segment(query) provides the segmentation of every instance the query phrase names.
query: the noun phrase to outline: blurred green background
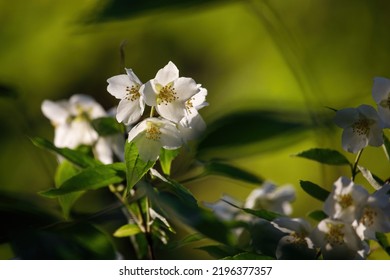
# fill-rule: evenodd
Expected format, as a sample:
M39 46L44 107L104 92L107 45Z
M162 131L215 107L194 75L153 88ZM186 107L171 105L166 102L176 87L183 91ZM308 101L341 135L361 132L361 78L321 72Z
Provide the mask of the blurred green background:
M125 67L133 69L143 82L153 78L156 72L171 60L177 65L182 76L191 77L208 89L208 101L211 105L200 112L210 127L216 120L236 112L249 111L261 112L270 111L281 117L305 123L310 128L288 133L280 133L271 138L249 141L229 146L223 145L226 135L220 135L220 145L216 142L199 155L202 159L223 158L240 167L278 184L293 184L297 190L297 200L294 204L294 216L301 216L321 205L299 190L299 180L310 180L328 189L341 174L349 175L347 168L325 167L313 162L290 156L300 151L315 147L333 148L341 151L340 131L331 124L332 111L326 108L355 107L363 103L373 105L371 89L374 76L390 77L390 2L377 0L340 0L200 1L96 1L0 0L0 130L0 190L27 197L51 211L57 211L57 202L39 197L36 193L52 186L56 163L54 156L33 146L27 137L38 136L53 139L53 130L49 122L41 113L40 106L44 99L58 100L79 92L91 95L108 110L118 102L106 92L106 79L121 72L119 47L125 41ZM212 177L187 185L200 201L215 202L224 192L243 200L255 186L219 177ZM380 149L368 148L361 162L384 180L390 176L389 164ZM250 122L254 135L262 132L264 124L260 122ZM0 258L12 257L12 253L2 244ZM234 129L234 134L241 135L241 126ZM352 161L355 155L347 155ZM76 207L87 208L80 203ZM193 255L182 255L189 259Z

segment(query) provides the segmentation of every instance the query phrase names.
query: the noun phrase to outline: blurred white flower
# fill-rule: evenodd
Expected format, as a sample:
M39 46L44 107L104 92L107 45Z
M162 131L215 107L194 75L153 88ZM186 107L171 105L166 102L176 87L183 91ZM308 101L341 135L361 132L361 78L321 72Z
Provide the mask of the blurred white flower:
M143 113L145 108L145 103L143 97L140 93L140 87L142 86L142 82L138 78L131 69L125 69L127 74L123 74L114 76L108 79L107 82L108 82L107 91L116 98L121 100L119 103L117 110L116 118L118 122L122 122L127 125L133 124L139 120Z
M133 141L137 146L140 157L143 161L152 161L156 160L159 156L161 148L168 149L176 149L182 146L183 142L180 133L175 124L170 121L164 119L154 118L147 118L135 126L131 129L128 135L128 140L129 142Z
M356 108L349 108L338 110L334 119L335 123L340 127L344 129L342 136L342 146L344 150L352 153L356 153L368 145L375 146L380 146L383 144L382 127L383 126L378 114L372 106L366 105L362 105Z
M380 77L376 77L375 79L374 77L374 82L372 92L372 96L376 103L378 107L378 112L381 119L383 121L384 127L389 128L390 128L390 80L386 78Z
M245 201L244 208L249 208L255 210L263 209L285 215L288 215L292 213L292 208L290 203L295 199L295 190L291 185L282 186L278 188L273 184L267 181L262 187L254 189L249 195Z
M204 205L212 210L212 211L215 215L215 216L224 221L233 221L240 212L240 209L236 207L242 207L242 202L240 202L228 195L223 195L221 199L214 203L209 203L205 202Z
M363 208L363 211L360 219L356 220L353 225L354 225L357 233L361 239L367 239L376 240L375 232L379 232L386 233L390 232L390 185L386 184L380 189L371 194Z
M362 214L363 208L368 198L369 194L366 189L359 185L357 185L347 177L341 177L334 183L332 191L326 200L324 204L324 211L327 215L333 219L339 220L343 221L347 223L351 223L355 220L360 218Z
M276 228L287 234L279 240L275 254L278 259L314 259L316 255L316 250L309 236L312 230L310 224L306 220L299 218L295 218L281 217L276 219L271 222Z
M179 77L179 71L173 62L169 62L166 66L158 71L154 79L149 81L141 87L140 91L144 97L147 105L155 107L160 116L176 123L178 123L185 116L186 106L186 102L192 97L199 92L199 88L195 81L191 78Z
M310 238L313 242L315 246L321 248L321 252L325 260L326 259L358 259L362 258L365 251L365 246L363 242L356 233L351 225L340 221L336 221L331 219L323 219L311 233Z
M118 146L123 146L124 141L122 135L109 136L105 137L100 137L91 124L91 120L101 117L108 116L102 106L89 96L81 94L77 94L72 96L69 100L52 101L48 100L44 100L41 107L43 113L51 122L55 129L54 143L57 147L74 149L81 145L85 145L92 146L95 157L104 163L112 163L113 159L113 151L120 159L124 153Z

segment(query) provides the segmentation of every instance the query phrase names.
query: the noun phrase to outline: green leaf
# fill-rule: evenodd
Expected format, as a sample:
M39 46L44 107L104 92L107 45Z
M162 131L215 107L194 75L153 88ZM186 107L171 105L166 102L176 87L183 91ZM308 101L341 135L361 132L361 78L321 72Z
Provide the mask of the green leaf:
M155 161L144 162L139 156L138 150L135 143L126 141L125 148L125 157L127 177L126 176L127 182L127 191L133 188L136 183L149 171L149 169L153 167L155 163Z
M16 99L18 96L18 94L16 90L8 85L2 84L0 84L0 97L9 98L11 98Z
M211 256L217 259L223 259L228 258L235 255L242 253L241 251L232 247L218 244L219 245L210 245L199 247L198 249L206 252Z
M249 252L243 252L236 255L224 258L224 260L273 260L275 259L271 257L266 255L257 254Z
M266 220L271 221L279 217L282 217L283 215L273 212L264 209L256 210L255 210L247 208L240 208L245 212L251 214L255 216Z
M192 194L186 187L175 181L169 178L165 177L164 177L156 171L151 172L153 175L161 180L161 182L158 186L160 192L164 192L173 194L174 195L183 202L192 207L197 207L197 202L196 200Z
M116 237L127 237L135 235L142 232L138 225L134 224L127 224L121 227L115 231L113 235Z
M377 240L380 245L385 251L390 257L390 244L386 234L378 232L377 231L376 236Z
M308 150L295 155L295 156L304 158L316 161L322 163L330 165L351 165L347 158L342 154L339 152L335 150L327 149L316 148Z
M122 123L118 123L116 119L111 117L103 117L92 120L92 124L93 128L97 131L100 136L106 136L118 134L124 134L125 132L125 128L123 124Z
M220 161L217 161L213 160L215 161L210 161L205 163L204 165L205 171L205 175L217 175L222 176L255 184L261 184L263 183L263 179L258 176L254 174L234 166Z
M86 168L79 173L64 182L58 189L52 189L39 193L48 197L55 197L75 192L89 190L93 190L108 186L108 185L113 184L119 183L123 181L125 177L125 167L123 163L113 163L115 164L102 165L95 167Z
M57 168L55 176L55 184L56 188L60 188L63 183L80 172L80 169L76 168L73 164L66 160L64 160ZM76 192L67 194L59 197L58 199L62 209L65 220L69 218L70 211L73 205L84 192L80 191L81 192Z
M159 160L163 173L167 175L170 175L172 161L179 155L180 149L173 150L169 150L162 148L161 151L160 155Z
M194 233L187 236L180 240L176 241L172 241L167 244L166 248L169 249L177 249L187 245L204 239L204 236L198 233Z
M304 191L313 197L321 201L325 201L330 194L330 192L313 183L309 181L302 181L301 179L300 184L300 185Z
M324 219L328 218L328 215L324 212L321 210L315 210L307 214L307 216L318 222Z
M89 167L93 167L103 165L100 162L80 151L74 150L67 148L60 148L56 147L53 143L45 139L38 137L34 137L36 138L31 138L32 143L37 147L51 151L57 154L62 156L67 159L71 162L79 166L84 168Z
M250 111L236 112L222 117L209 124L204 137L199 143L198 148L198 158L222 157L223 158L244 156L250 154L264 152L268 152L275 149L285 148L286 145L293 144L300 140L305 136L302 132L307 131L312 128L307 116L298 112L287 113L262 110Z

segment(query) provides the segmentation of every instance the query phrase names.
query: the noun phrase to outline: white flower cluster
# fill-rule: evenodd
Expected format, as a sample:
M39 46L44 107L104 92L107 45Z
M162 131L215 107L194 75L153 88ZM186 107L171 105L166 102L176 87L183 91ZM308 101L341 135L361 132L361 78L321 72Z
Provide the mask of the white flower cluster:
M357 153L368 145L377 147L383 145L383 128L390 128L390 80L382 77L375 77L372 92L372 96L378 107L378 112L371 105L362 105L356 108L347 108L338 110L334 119L336 124L340 127L344 129L342 136L342 146L344 150L353 153Z
M243 204L226 195L219 202L212 204L206 204L221 220L228 221L237 220L247 222L261 229L257 232L253 231L249 233L241 228L234 230L240 245L246 244L242 241L249 243L261 254L264 244L258 246L254 243L259 239L258 233L262 232L268 238L261 237L262 242L276 243L272 253L278 259L305 258L315 258L320 251L324 259L362 259L366 258L370 250L366 240L376 240L376 232L386 233L390 231L390 185L385 185L374 193L370 194L362 187L345 177L340 177L334 184L333 189L324 204L324 211L327 217L319 222L317 226L313 229L307 220L300 218L288 218L292 211L290 202L295 198L294 189L290 186L276 188L273 184L267 183L261 188L256 188L248 197ZM257 210L263 209L282 215L271 222L252 216L244 214L239 208Z
M132 125L136 124L130 131L128 137L128 141L133 141L138 148L141 159L145 161L149 161L156 160L160 154L161 148L168 149L176 149L180 147L188 141L196 138L205 128L205 123L198 112L198 110L208 105L205 100L208 91L191 78L179 77L179 69L170 61L165 67L159 70L154 78L143 84L131 69L126 69L127 74L119 75L112 77L107 80L109 84L107 88L108 92L115 97L120 100L117 110L116 119L126 125ZM150 116L142 120L146 105L151 107ZM158 117L154 116L154 109L158 113Z
M177 149L188 141L195 139L205 129L206 125L198 111L209 104L206 102L207 90L190 78L179 77L179 69L170 61L166 66L158 71L155 78L143 84L131 69L126 69L126 74L114 76L107 80L108 84L107 91L121 101L116 109L116 119L128 127L128 141L134 141L139 151L140 158L145 161L152 161L158 159L161 149ZM122 135L100 137L90 122L97 118L111 116L115 113L106 112L101 105L91 97L83 94L75 94L68 100L62 100L55 102L46 99L42 104L42 112L52 123L55 128L54 144L58 147L64 147L74 149L82 145L92 146L95 157L104 163L112 163L114 154L122 161L124 157L124 140ZM151 107L148 118L142 118L147 105ZM156 111L159 116L154 116Z

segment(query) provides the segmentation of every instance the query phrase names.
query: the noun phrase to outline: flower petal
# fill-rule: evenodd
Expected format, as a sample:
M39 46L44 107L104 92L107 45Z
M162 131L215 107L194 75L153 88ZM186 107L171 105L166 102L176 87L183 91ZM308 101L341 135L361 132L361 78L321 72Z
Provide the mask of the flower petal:
M44 100L41 106L41 109L43 113L53 124L55 126L66 123L67 119L70 115L68 109L70 104L66 101L61 101L55 102L48 100Z
M156 106L157 104L157 94L153 86L153 85L155 81L153 80L148 81L148 82L141 86L140 91L140 92L144 99L145 103L149 106Z
M346 108L337 111L335 117L334 116L334 121L336 124L337 125L342 128L345 128L352 125L354 123L359 119L359 114L357 109L355 108Z
M362 135L354 132L353 128L352 127L348 127L344 129L342 136L342 145L343 149L347 151L352 153L356 153L367 146L368 144L368 139L366 135Z
M122 122L127 125L133 124L134 123L139 120L143 113L145 107L143 101L138 99L133 101L131 100L126 99L122 99L119 103L117 110L117 113L116 118L118 122Z
M177 93L178 100L185 101L186 101L193 96L199 92L199 89L196 83L192 78L188 78L180 77L174 81L174 85L173 86L175 89Z
M162 103L156 106L156 110L160 115L162 117L166 119L174 122L177 123L185 116L185 109L186 111L185 103L182 101L175 101L167 104L163 103Z
M110 78L106 81L108 82L107 91L116 98L118 99L122 99L126 96L127 90L126 92L127 87L131 87L133 85L130 81L128 75L122 74L121 75L117 75Z
M156 82L164 86L178 78L179 78L179 71L178 69L173 62L169 61L167 65L163 68L158 71L155 77Z
M390 80L382 77L375 77L372 91L372 96L375 101L378 104L382 102L380 101L386 100L389 98L390 90Z

